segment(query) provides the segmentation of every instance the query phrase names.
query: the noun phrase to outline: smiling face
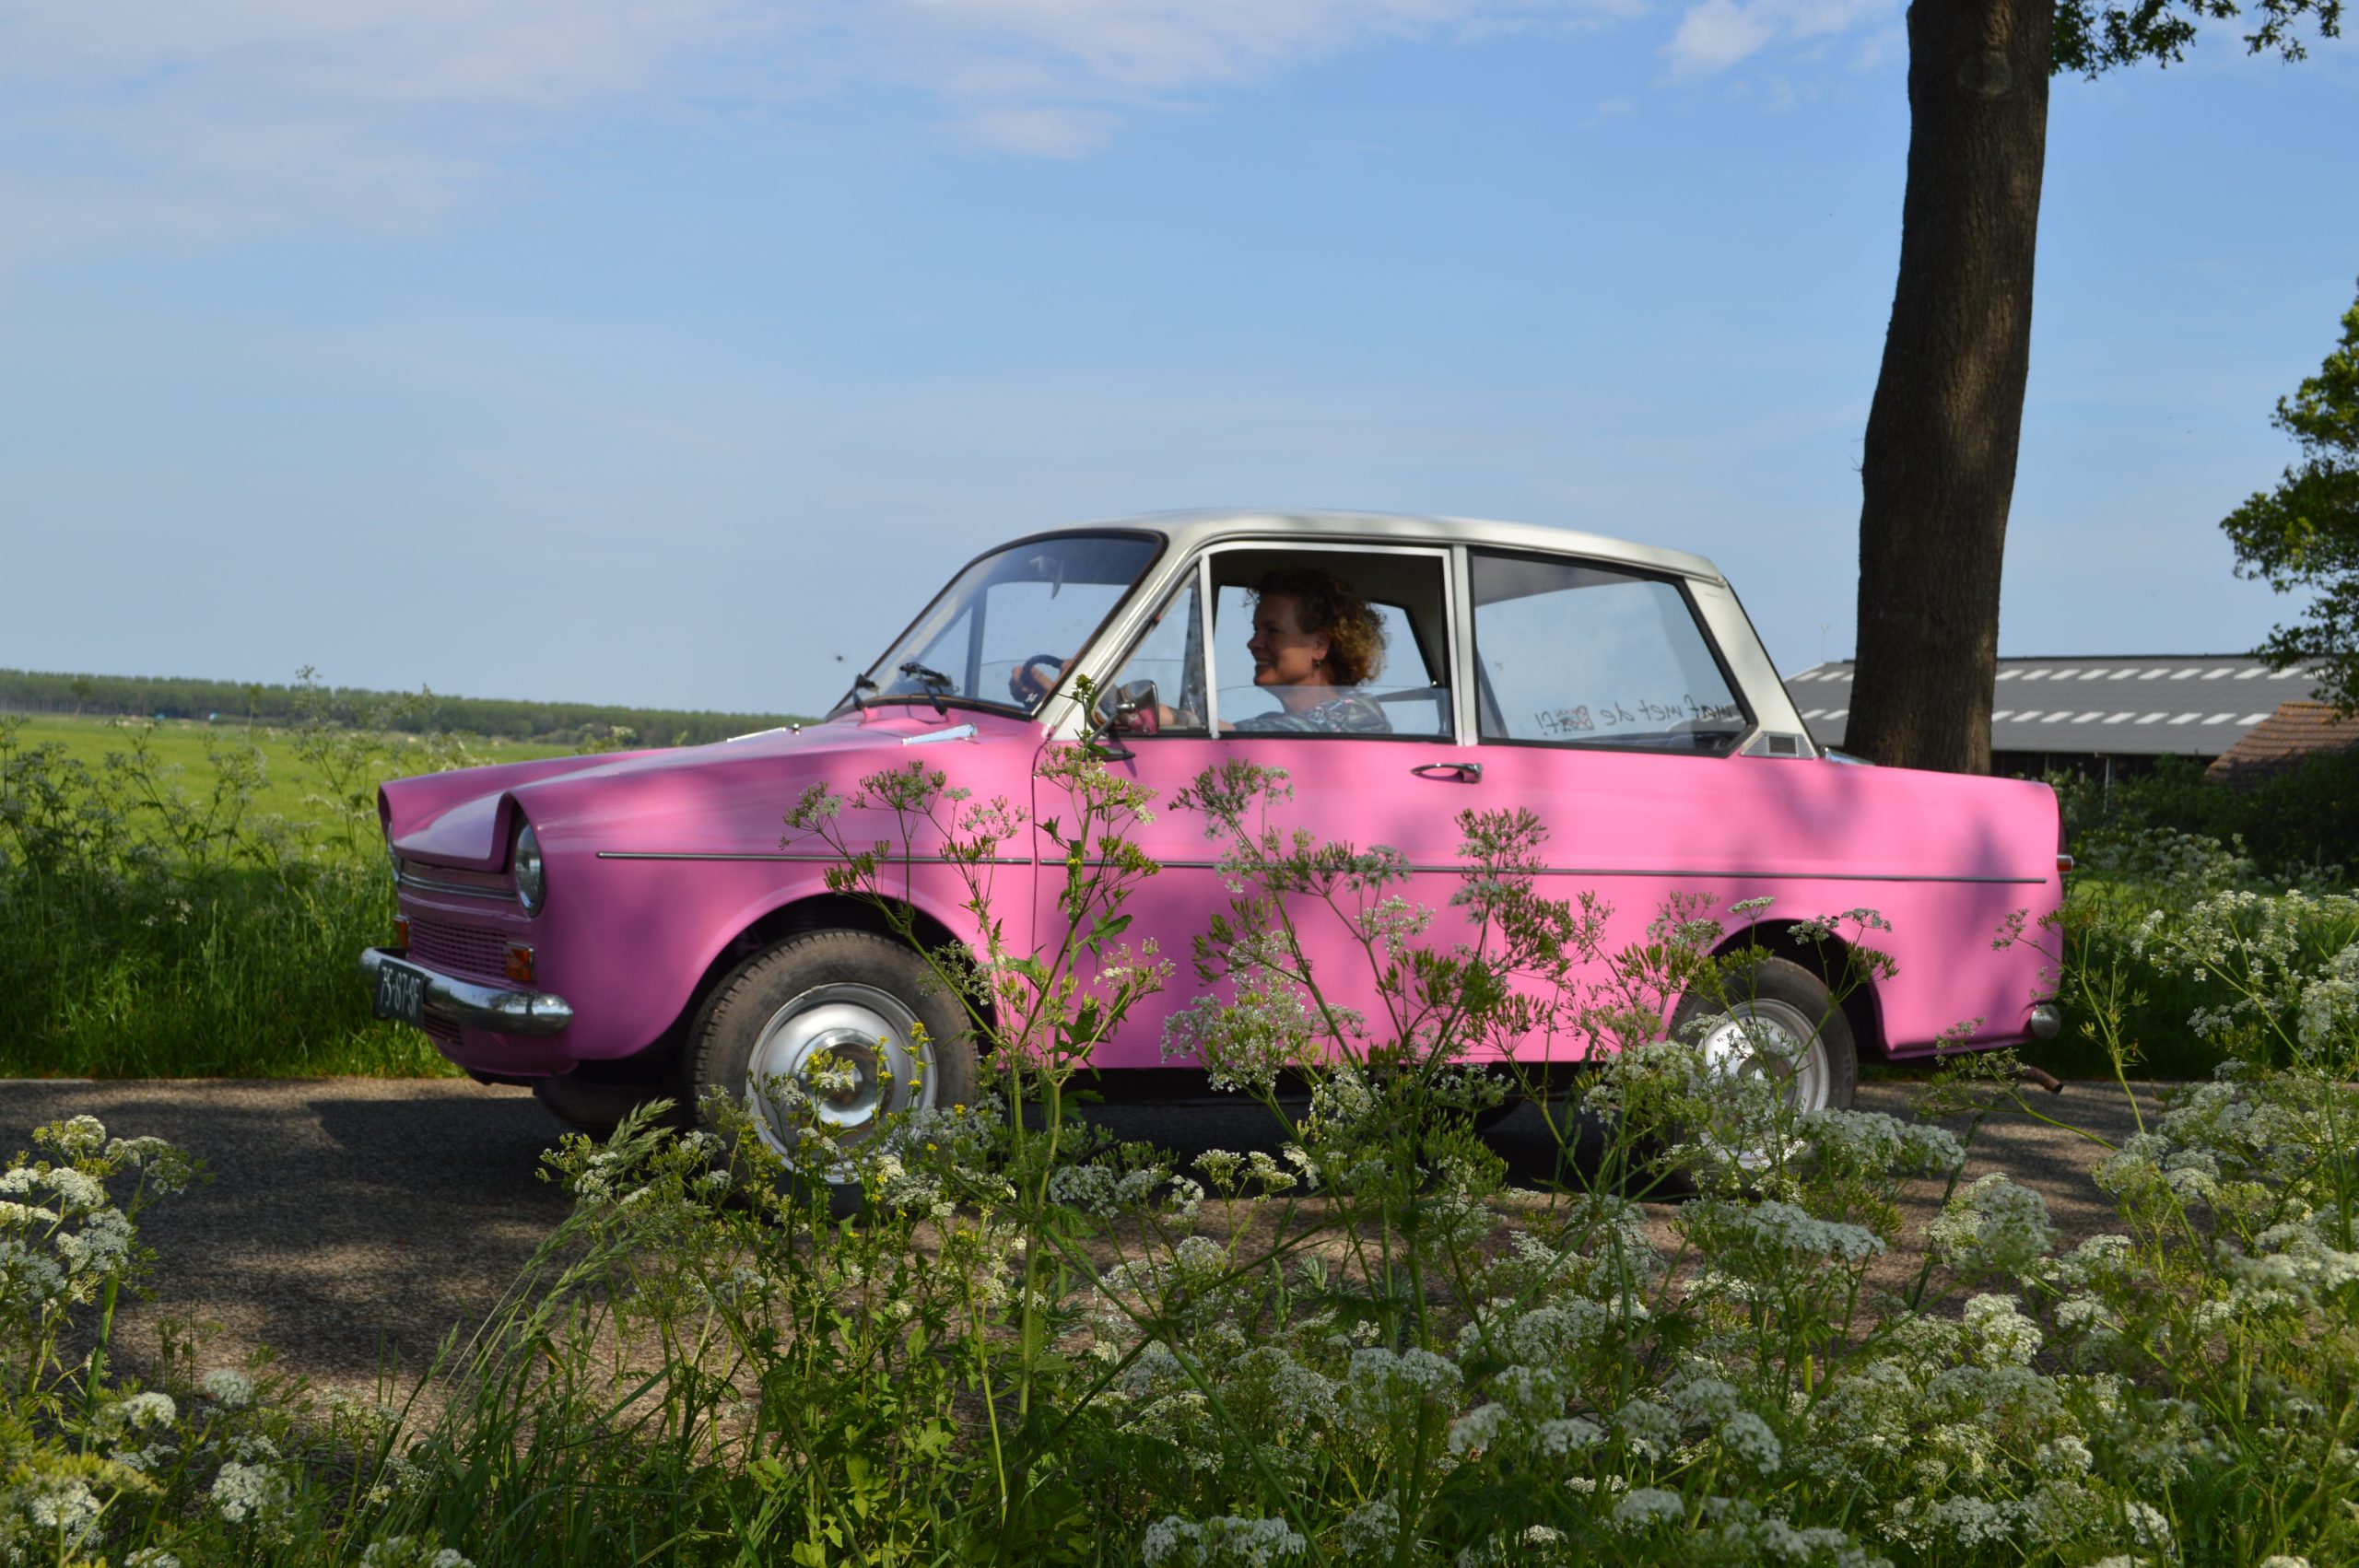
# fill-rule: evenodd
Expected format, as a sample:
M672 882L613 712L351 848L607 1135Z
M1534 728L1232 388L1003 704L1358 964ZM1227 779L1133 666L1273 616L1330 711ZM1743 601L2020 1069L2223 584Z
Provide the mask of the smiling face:
M1253 683L1258 686L1281 688L1323 686L1329 679L1325 667L1332 642L1327 632L1306 632L1300 627L1301 602L1296 594L1272 592L1262 595L1254 606L1253 635L1246 646L1254 664Z

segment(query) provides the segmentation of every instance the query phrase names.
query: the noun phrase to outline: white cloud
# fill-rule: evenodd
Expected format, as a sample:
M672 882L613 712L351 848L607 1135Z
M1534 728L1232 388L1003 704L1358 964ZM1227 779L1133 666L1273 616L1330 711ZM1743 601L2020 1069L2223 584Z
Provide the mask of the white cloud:
M1778 43L1802 43L1834 37L1871 24L1890 22L1898 0L1704 0L1688 7L1664 53L1675 78L1693 78L1722 73Z
M1645 0L88 0L64 5L0 1L0 193L23 199L0 246L0 263L139 232L202 242L227 234L359 225L407 227L498 187L519 143L563 133L585 114L623 103L740 106L798 101L875 85L917 92L948 135L1000 153L1071 158L1098 147L1131 118L1194 93L1250 83L1309 60L1384 41L1481 38L1507 29L1571 28L1629 13Z

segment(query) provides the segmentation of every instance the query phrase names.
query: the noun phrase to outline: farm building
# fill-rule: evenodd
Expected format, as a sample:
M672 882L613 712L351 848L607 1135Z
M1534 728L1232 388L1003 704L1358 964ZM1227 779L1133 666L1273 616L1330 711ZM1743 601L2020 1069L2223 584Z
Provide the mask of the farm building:
M2058 771L2104 778L2148 770L2161 755L2178 755L2209 765L2271 718L2283 704L2308 703L2316 681L2305 673L2276 673L2246 654L2001 658L1999 662L1992 725L1993 772L2035 778ZM1825 746L1843 746L1853 664L1841 661L1822 664L1787 677L1787 685L1814 739Z
M2359 715L2341 719L2329 704L2307 701L2285 703L2206 768L2206 779L2240 788L2254 788L2280 774L2294 769L2314 755L2359 752Z

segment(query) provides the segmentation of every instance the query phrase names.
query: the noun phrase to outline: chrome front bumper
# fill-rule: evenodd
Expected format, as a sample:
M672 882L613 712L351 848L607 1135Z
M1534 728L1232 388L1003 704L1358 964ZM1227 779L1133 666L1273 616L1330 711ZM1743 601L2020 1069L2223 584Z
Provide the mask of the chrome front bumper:
M573 1011L565 999L553 993L495 987L439 973L407 957L405 952L370 948L361 954L358 966L373 986L385 960L395 959L425 977L424 1012L440 1022L519 1036L543 1036L559 1033L572 1022Z

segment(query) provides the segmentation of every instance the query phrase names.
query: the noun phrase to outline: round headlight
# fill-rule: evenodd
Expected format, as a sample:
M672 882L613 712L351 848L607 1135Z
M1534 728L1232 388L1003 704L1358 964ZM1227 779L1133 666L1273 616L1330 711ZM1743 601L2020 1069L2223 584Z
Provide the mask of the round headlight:
M513 860L516 887L520 902L527 915L537 915L546 898L546 875L542 854L534 829L527 824L520 831L515 843Z

